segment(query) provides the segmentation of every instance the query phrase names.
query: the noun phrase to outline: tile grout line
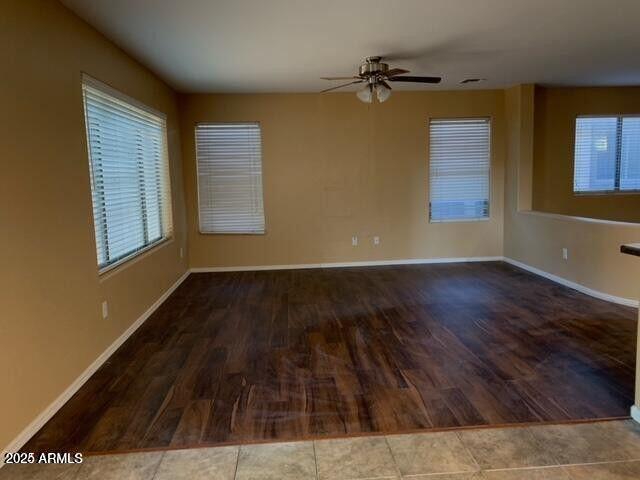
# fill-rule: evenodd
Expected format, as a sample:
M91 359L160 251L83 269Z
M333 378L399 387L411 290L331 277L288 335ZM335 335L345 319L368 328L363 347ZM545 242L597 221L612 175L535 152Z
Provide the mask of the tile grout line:
M316 480L319 480L318 463L317 458L315 441L311 441L312 446L313 450L314 458L315 472L315 476Z
M640 462L640 456L637 457L632 455L628 458L620 458L613 460L590 461L571 463L562 463L552 454L552 458L557 463L549 465L530 465L517 467L495 468L490 468L482 469L477 460L463 438L465 431L455 431L456 437L476 467L476 471L462 470L454 472L443 472L421 473L402 475L398 461L390 444L388 435L383 435L385 442L395 467L395 474L400 476L400 478L409 478L424 475L458 474L479 472L488 471L486 472L540 470L557 468L569 475L567 469L570 467L575 467L624 463L636 463ZM315 472L315 479L319 480L319 476L318 459L316 449L316 441L303 441L299 443L311 443L314 458ZM161 452L160 458L149 480L153 480L157 478L161 467L166 458L167 451ZM532 432L538 427L527 427L523 430L537 443L543 440ZM234 476L237 479L238 468L241 450L244 445L238 445L236 451L236 456ZM72 478L76 480L80 480L81 476L81 472L85 470L86 464L80 465ZM392 477L386 476L377 476L370 479L387 479ZM430 431L417 435L431 435Z
M574 478L567 469L570 467L575 467L632 463L636 463L640 462L640 457L626 459L608 460L593 462L584 462L549 465L533 465L520 467L480 469L474 472L464 470L453 472L446 472L448 474L458 474L484 472L517 471L528 471L543 470L557 468L566 474L568 478ZM420 473L403 475L398 471L399 466L396 458L386 436L385 437L385 442L396 467L396 473L402 478L412 478L422 476L433 476L445 474L444 472ZM157 476L161 466L166 459L166 452L162 452L153 474L148 480L154 480ZM317 458L315 446L315 442L300 442L303 443L311 443L314 454L314 459L316 474L316 478L319 478ZM237 478L237 473L240 457L241 446L236 447L236 456L234 477ZM389 476L378 476L374 477L368 477L367 480L380 480L394 478ZM79 480L80 472L84 465L80 465L72 479ZM468 451L466 444L461 440L464 448ZM470 454L471 457L477 465L474 455ZM124 454L127 455L137 455L135 454Z
M479 470L471 471L467 470L463 470L447 472L431 473L420 473L408 474L400 477L403 479L408 478L412 478L432 476L434 477L439 476L443 476L473 474L478 474L486 470Z
M454 431L455 434L457 438L469 456L472 460L476 467L476 472L478 472L482 470L478 461L473 454L461 436L459 431Z
M490 472L498 472L519 471L536 470L560 468L564 467L564 465L542 465L538 466L527 466L519 467L497 468L492 468L484 469L481 471ZM588 465L586 464L575 464L578 465ZM615 463L613 462L603 462L606 463Z
M154 480L155 479L157 475L161 465L165 458L166 452L162 452L160 459L154 471L152 477L151 475L150 480Z
M237 448L237 453L233 478L235 480L237 479L237 475L239 462L240 458L240 453L242 446L243 445L239 445Z
M591 466L613 464L640 462L640 460L626 460L613 460L594 462L574 463L551 465L527 466L521 467L493 468L483 469L480 471L493 472L520 471L549 469L558 468L565 470L568 467L574 467ZM466 473L464 472L453 472L456 473Z
M560 464L557 466L563 467L586 466L599 465L610 464L629 463L640 462L640 459L623 459L621 460L611 460L592 462L576 463Z
M377 476L373 477L355 477L341 478L338 480L400 480L405 477L400 477L380 476Z
M385 443L390 453L392 460L393 460L395 469L397 474L399 478L403 477L400 467L397 460L389 443L387 435L384 435L384 437Z

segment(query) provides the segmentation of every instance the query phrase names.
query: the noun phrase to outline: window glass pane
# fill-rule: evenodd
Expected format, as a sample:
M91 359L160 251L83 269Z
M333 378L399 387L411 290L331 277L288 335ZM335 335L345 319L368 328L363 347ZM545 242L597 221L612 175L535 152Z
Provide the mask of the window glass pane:
M162 154L162 138L158 136L157 132L148 131L142 140L143 147L141 151L141 156L143 160L142 167L142 179L144 187L143 194L145 204L146 218L149 243L162 238L163 232L162 217L163 201L162 197L163 183L163 171L156 159L161 158Z
M198 186L200 231L206 233L264 233L265 225L263 206L262 178L261 137L260 125L256 123L245 124L199 124L196 129L196 147L198 171Z
M640 190L640 117L624 117L622 121L621 158L620 173L620 190Z
M576 121L575 154L574 159L574 191L578 192L601 191L610 191L615 189L616 158L616 149L617 117L579 117Z
M488 119L458 119L454 120L431 120L430 125L430 221L445 221L483 219L489 217L490 153L490 123Z
M100 268L106 267L168 236L171 230L170 199L165 124L164 118L145 111L111 92L97 87L92 82L83 84L91 177L92 195L98 264Z

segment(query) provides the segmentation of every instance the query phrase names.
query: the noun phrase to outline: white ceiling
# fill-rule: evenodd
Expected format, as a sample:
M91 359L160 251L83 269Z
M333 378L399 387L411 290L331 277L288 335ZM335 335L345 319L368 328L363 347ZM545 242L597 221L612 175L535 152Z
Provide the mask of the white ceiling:
M401 90L503 87L519 83L536 83L558 85L640 85L640 0L61 0L67 6L180 91L191 92L314 92L332 85L318 77L354 74L363 56L388 55L390 64L411 70L414 75L444 75L440 86L393 85ZM459 81L468 77L487 78L483 84L460 86Z

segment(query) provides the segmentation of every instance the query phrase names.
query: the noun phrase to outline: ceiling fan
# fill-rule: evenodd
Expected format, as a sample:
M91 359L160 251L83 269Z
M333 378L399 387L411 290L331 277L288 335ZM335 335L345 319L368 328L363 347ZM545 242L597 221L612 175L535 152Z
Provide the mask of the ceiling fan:
M389 65L382 62L382 57L378 56L372 56L366 58L359 68L359 72L357 76L335 77L321 77L325 80L351 80L350 82L326 89L320 92L324 93L351 85L365 83L364 88L358 91L357 95L360 100L366 103L373 103L374 93L378 101L382 103L388 99L391 94L391 87L388 82L406 82L436 84L441 81L441 77L415 76L405 76L410 71L398 68L389 69Z

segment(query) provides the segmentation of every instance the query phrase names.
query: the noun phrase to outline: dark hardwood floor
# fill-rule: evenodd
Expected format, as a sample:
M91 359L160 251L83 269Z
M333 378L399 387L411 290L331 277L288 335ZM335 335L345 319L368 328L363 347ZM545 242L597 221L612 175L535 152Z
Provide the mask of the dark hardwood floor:
M636 322L636 310L594 299L508 265L500 262L411 266L204 274L192 274L178 289L23 449L27 451L67 451L100 452L306 438L466 426L565 421L627 416L633 400Z

